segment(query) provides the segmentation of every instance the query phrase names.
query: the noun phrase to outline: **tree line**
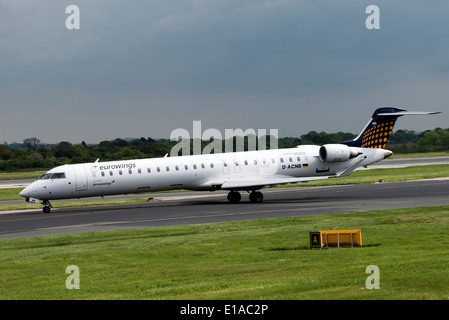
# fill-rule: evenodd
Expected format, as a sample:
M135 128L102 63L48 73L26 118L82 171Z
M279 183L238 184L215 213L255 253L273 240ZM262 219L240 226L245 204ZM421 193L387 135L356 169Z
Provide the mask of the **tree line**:
M105 161L162 157L169 153L178 142L167 139L154 139L150 138L105 140L97 144L87 144L83 142L75 144L66 141L62 141L54 145L42 143L37 137L24 139L23 143L4 144L0 146L0 171L6 171L44 168L49 168L65 164L92 162L98 159ZM396 153L429 152L449 151L449 129L438 128L419 133L408 130L398 130L391 134L386 148ZM338 143L355 138L355 134L342 132L332 133L311 131L299 137L286 137L278 139L278 148L288 148L308 144L320 145L332 143ZM212 141L201 141L201 150L208 145ZM249 139L245 136L245 151ZM268 142L266 149L271 148ZM223 153L225 143L223 142Z

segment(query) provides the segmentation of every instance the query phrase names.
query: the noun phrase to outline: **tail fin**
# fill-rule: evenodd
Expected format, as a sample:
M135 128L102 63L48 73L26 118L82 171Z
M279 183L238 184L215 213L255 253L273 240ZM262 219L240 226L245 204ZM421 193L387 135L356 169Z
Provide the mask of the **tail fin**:
M409 111L394 107L382 107L377 109L376 109L368 123L359 135L359 136L352 140L342 142L342 144L355 147L372 148L385 148L388 139L392 131L398 117L405 115L420 115L437 114L441 112L421 112Z

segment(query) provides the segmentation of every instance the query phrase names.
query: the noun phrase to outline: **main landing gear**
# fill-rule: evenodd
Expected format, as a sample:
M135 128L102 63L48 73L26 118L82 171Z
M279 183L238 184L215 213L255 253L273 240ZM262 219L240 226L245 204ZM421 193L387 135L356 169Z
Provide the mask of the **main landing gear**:
M249 198L252 203L257 203L262 202L263 198L263 194L261 192L253 190L249 195ZM239 192L235 191L230 191L228 194L227 198L229 202L233 203L237 203L240 202L241 198L241 194Z
M43 211L45 213L50 213L52 207L51 203L47 200L44 200L43 203L44 204Z

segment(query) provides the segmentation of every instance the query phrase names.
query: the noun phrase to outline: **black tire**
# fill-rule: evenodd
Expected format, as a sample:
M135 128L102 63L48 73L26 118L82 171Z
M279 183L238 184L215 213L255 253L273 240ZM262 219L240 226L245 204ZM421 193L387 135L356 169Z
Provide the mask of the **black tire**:
M240 202L241 198L241 194L238 192L233 191L229 192L227 197L228 201L232 203L236 203Z
M51 209L49 206L44 206L43 208L43 212L46 213L50 213Z
M252 203L259 203L263 201L263 195L262 193L257 191L254 191L250 193L249 198Z

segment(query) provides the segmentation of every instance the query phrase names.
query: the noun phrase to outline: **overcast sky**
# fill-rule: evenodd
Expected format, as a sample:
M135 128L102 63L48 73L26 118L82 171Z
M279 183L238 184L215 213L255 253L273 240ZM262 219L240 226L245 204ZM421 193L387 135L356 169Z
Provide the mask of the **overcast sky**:
M449 128L449 0L402 0L390 1L341 0L98 0L0 0L0 142L21 142L24 138L36 136L47 144L62 141L96 143L117 138L136 137L168 138L173 129L184 128L192 133L192 121L202 120L202 130L216 128L223 132L227 128L279 129L279 137L302 135L310 131L345 132L359 133L375 109L381 106L397 106L410 110L443 111L442 115L421 117L415 116L400 118L395 129L424 130L438 127ZM372 3L380 8L380 30L367 30L365 20L370 16L364 11ZM76 4L80 10L80 30L66 29L66 7Z

